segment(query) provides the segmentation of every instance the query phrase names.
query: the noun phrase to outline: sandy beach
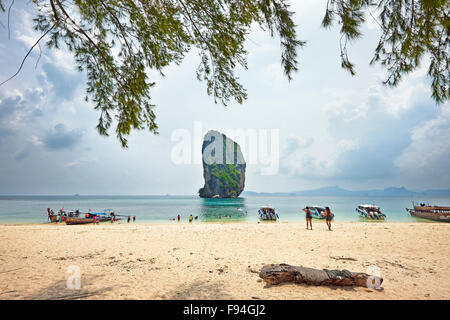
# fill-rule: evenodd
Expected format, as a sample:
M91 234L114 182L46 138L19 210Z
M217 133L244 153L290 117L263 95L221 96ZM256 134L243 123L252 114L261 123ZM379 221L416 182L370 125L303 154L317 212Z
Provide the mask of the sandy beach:
M120 224L109 224L72 226L51 224L33 225L0 225L0 299L448 299L450 295L450 261L449 256L450 224L436 223L372 223L350 222L335 223L331 232L326 230L325 222L312 221L314 230L306 230L304 222L274 223L214 223ZM257 273L262 266L271 263L285 263L313 268L342 269L365 273L370 265L379 267L384 279L381 290L364 288L320 287L292 284L266 286ZM70 274L66 272L70 266L78 266L81 274L81 289L69 290L66 284Z

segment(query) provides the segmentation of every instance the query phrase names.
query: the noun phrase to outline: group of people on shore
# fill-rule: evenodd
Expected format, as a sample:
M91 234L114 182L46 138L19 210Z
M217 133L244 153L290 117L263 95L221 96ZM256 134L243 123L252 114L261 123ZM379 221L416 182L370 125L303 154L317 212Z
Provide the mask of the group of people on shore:
M110 217L111 223L121 220L121 218L117 218L115 214L113 213L111 213L111 219ZM136 220L136 216L134 215L133 217L129 216L127 218L127 223L130 223L131 221L132 218L133 222L137 221ZM95 220L95 215L94 218Z
M199 217L197 216L194 217L192 214L188 216L190 217L188 218L189 222L192 222L194 220L198 220ZM177 221L179 222L181 221L181 217L179 214L177 217ZM233 216L229 215L224 215L223 217L226 218L230 218ZM221 220L223 215L219 214L218 217L219 220ZM173 218L169 220L175 221L175 218Z
M323 214L325 218L326 224L328 228L329 231L331 231L331 222L333 218L333 215L329 207L325 207L324 213ZM305 209L306 217L306 228L312 230L312 213L310 209L308 208Z
M191 214L188 219L189 219L189 222L192 222L195 218L195 220L198 220L198 216L194 216L196 217L194 218L192 214ZM178 213L178 215L176 219L174 218L173 218L169 220L175 221L177 218L178 223L179 222L181 221L181 217Z

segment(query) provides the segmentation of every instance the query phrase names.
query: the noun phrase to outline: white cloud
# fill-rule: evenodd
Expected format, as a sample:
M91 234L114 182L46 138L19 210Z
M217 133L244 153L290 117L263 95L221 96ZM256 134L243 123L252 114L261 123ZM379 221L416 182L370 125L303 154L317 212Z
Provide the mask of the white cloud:
M65 166L68 167L78 166L80 163L79 161L74 161L72 162L66 163Z
M29 139L29 141L33 144L37 146L43 145L43 143L40 139L40 138L35 135L32 135Z
M336 173L336 159L343 153L357 148L358 144L357 140L347 139L338 140L331 148L327 142L327 147L323 148L324 144L314 140L312 137L300 138L290 137L287 141L281 160L281 172L288 175L307 178L320 179L332 178Z
M64 50L54 50L52 54L51 61L52 63L56 63L59 67L63 68L69 71L75 71L77 72L74 59L72 55L73 54L68 51Z
M395 160L395 164L399 167L399 169L407 174L423 176L426 175L434 175L438 174L442 177L450 178L450 104L440 107L441 109L436 118L425 122L411 131L411 145Z

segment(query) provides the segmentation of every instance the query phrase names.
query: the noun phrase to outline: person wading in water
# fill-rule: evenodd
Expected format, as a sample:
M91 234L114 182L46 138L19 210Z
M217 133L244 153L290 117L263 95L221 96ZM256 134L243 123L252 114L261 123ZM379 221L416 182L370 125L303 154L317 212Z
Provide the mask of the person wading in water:
M333 215L330 210L329 207L326 207L324 213L326 219L326 223L328 227L329 231L331 231L331 221L333 217Z
M306 208L305 212L306 214L306 224L308 230L308 224L311 228L312 231L312 214L309 208Z

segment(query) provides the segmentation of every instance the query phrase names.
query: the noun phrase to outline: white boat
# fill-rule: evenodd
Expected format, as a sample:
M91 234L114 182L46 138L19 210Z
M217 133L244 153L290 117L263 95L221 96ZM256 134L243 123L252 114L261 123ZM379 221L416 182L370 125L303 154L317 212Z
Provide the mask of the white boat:
M269 206L264 206L266 207L261 207L258 211L260 218L260 220L265 221L277 221L279 218L278 214L275 211L275 209Z
M362 218L368 219L371 220L384 220L386 219L386 215L381 212L380 207L377 206L373 204L372 205L366 204L360 204L356 209L356 210Z

